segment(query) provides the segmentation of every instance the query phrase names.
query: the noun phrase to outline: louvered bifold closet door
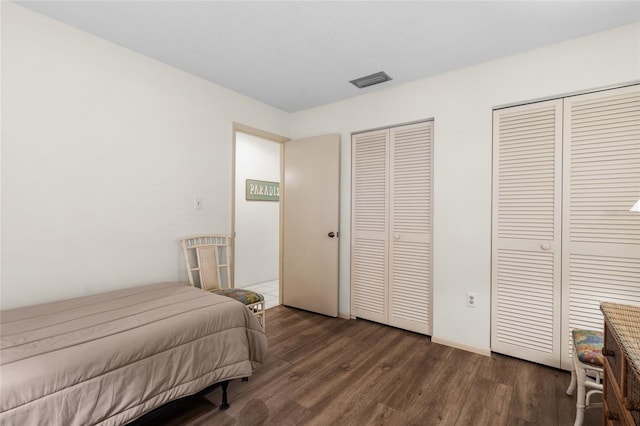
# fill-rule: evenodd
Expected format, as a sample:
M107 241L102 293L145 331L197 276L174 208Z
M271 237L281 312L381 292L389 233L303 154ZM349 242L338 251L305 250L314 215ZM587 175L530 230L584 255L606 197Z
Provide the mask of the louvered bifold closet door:
M388 177L388 130L382 130L352 135L352 222L351 249L351 315L369 320L386 323L388 315L387 306L387 262L388 210L387 199Z
M492 277L492 312L491 345L493 351L556 367L560 365L561 245L561 222L562 100L544 102L494 111L493 174Z
M431 284L432 210L432 144L433 122L425 122L390 129L390 226L389 289L389 325L424 334L431 334L431 298L432 288Z
M604 91L565 99L564 159L563 256L563 291L562 366L569 369L571 365L571 349L570 330L574 328L603 330L603 318L598 305L603 301L640 304L640 213L629 212L630 207L640 198L640 86L636 86Z

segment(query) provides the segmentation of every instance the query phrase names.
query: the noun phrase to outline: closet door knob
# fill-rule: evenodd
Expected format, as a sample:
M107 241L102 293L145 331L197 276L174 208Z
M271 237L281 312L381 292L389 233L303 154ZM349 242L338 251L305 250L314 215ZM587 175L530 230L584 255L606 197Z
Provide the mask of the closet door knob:
M543 243L541 246L542 249L545 250L549 250L551 247L552 246L548 243Z
M395 234L394 237L397 241L398 240L401 238L400 235L401 234Z

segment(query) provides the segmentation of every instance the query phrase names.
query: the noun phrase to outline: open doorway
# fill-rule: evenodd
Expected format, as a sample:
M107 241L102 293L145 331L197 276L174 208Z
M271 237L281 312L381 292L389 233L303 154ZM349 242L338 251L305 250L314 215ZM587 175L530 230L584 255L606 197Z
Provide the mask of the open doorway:
M281 180L281 144L285 138L275 138L262 132L236 125L235 137L234 210L234 287L248 289L264 295L267 309L280 304L280 213L279 187Z

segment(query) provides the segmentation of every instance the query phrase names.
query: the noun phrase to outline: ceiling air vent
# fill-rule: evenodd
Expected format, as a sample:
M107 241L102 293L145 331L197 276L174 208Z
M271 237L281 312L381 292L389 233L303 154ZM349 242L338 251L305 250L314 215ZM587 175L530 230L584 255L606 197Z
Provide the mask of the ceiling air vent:
M361 89L370 86L392 80L392 78L384 72L383 71L355 79L349 82Z

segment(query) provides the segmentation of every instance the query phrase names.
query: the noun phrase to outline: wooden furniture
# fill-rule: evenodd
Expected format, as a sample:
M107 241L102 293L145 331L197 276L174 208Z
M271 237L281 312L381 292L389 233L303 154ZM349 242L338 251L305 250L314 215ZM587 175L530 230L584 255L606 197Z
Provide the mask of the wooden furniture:
M602 352L605 357L604 382L604 397L603 422L607 425L640 425L640 306L634 306L603 302L601 306L605 322L605 343Z
M234 288L231 278L231 266L232 262L230 246L232 236L226 235L198 235L184 238L180 240L182 247L190 284L195 287L217 294L235 299L246 305L249 310L254 314L264 329L265 325L265 302L263 296L252 291Z

